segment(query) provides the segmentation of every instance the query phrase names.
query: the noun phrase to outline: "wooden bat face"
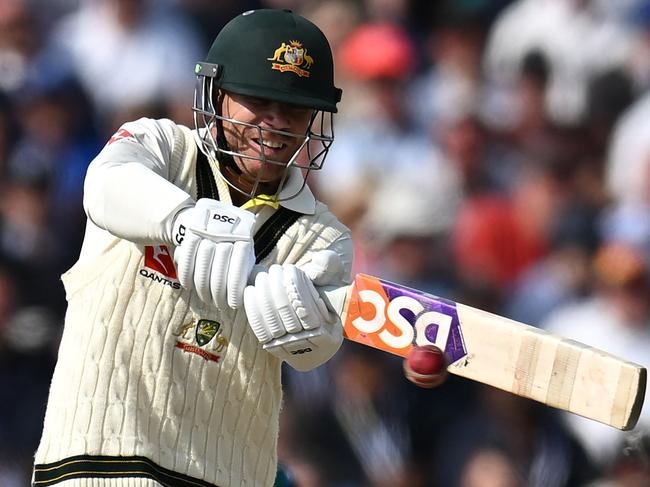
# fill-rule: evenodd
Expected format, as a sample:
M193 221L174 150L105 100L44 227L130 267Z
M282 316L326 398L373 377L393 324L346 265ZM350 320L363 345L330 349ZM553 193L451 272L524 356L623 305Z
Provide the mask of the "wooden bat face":
M434 344L443 350L449 363L448 372L482 383L625 430L633 428L637 422L644 400L647 372L645 368L589 346L510 319L363 274L358 274L351 286L325 293L325 298L341 317L347 339L406 358L413 345Z

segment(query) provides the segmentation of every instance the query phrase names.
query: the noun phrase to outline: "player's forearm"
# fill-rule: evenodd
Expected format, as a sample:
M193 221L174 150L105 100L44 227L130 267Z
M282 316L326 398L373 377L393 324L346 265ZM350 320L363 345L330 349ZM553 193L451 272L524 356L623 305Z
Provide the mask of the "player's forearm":
M84 207L87 215L94 224L118 237L138 243L154 243L171 244L172 224L178 211L193 204L191 196L148 168L138 163L122 163L124 164L90 166L84 186Z

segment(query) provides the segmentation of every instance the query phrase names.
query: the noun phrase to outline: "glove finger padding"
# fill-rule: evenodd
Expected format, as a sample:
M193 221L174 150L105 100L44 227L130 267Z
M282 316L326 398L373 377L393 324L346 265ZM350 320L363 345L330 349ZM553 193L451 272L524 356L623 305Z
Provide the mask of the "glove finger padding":
M287 332L282 322L273 299L269 282L269 273L260 273L256 278L255 283L255 287L257 299L255 305L257 306L266 326L272 338L277 338L286 334Z
M185 288L191 288L194 284L194 274L197 250L201 239L192 234L186 236L183 241L183 245L176 248L174 252L174 258L176 265L178 279L181 285Z
M212 297L210 287L210 278L213 266L213 262L216 246L213 242L203 239L198 242L196 253L194 273L193 278L196 291L200 299L205 302L209 302Z
M271 292L277 311L287 332L291 333L295 333L303 330L303 326L299 318L292 307L284 285L284 272L282 266L276 264L271 267L268 272Z
M258 304L258 300L256 288L253 286L248 286L244 292L244 306L249 324L255 335L260 343L264 344L268 342L272 339L271 333L266 326Z
M224 242L216 246L213 258L214 259L210 276L210 297L219 309L225 308L227 301L227 278L230 271L231 257L233 246L231 242Z
M240 307L244 290L247 284L248 278L255 263L255 258L252 241L235 241L232 247L232 253L229 260L230 266L227 275L227 300L228 304L231 308L236 309Z
M292 265L287 265L283 267L284 271L284 286L291 306L300 320L304 329L308 330L316 328L324 323L330 322L331 318L328 310L324 302L320 297L312 282L304 272Z

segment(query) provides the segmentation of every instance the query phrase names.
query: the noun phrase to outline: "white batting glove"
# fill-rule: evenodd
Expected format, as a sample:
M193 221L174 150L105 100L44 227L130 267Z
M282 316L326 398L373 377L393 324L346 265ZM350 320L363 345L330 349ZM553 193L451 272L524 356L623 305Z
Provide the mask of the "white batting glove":
M202 301L213 304L219 309L223 310L229 307L235 310L241 306L247 281L255 262L253 239L254 215L248 211L214 200L205 198L199 200L195 206L182 210L175 218L173 226L173 241L176 246L174 257L179 281L184 288L195 290Z
M317 253L312 261L301 268L291 265L272 265L267 272L261 272L257 274L254 285L246 288L244 295L244 305L250 326L265 350L288 363L297 370L302 371L310 370L324 363L334 355L342 343L342 329L338 317L327 308L314 286L314 282L320 285L332 284L342 277L343 266L338 255L330 250Z

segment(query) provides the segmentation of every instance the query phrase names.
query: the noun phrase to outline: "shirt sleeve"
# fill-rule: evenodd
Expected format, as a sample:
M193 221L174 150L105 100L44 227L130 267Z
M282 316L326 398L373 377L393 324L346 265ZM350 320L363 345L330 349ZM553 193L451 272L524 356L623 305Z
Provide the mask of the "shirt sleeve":
M171 244L172 225L174 218L180 210L194 204L193 199L187 192L170 182L170 167L173 153L184 148L176 146L185 141L177 125L168 120L141 119L123 125L111 138L107 144L89 166L84 185L84 208L89 219L97 226L117 237L138 243L148 244L152 243Z

